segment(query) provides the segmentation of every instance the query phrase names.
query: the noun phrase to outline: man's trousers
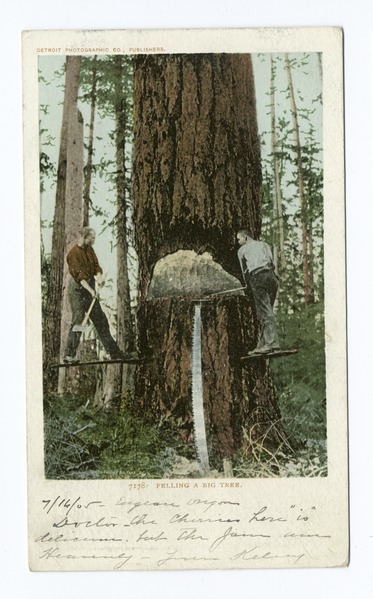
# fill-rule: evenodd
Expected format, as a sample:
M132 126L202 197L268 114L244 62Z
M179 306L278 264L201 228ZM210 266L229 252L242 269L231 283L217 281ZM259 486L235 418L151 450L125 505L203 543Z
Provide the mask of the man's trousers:
M274 347L278 347L279 344L275 319L273 309L278 287L278 282L273 270L264 270L257 273L245 275L245 282L251 289L253 296L260 327L260 331L259 340L257 346L259 348L265 346Z
M73 331L74 325L81 325L93 299L90 293L72 278L70 279L68 290L68 295L72 312L72 322L69 333L65 354L65 356L74 357L80 342L81 332ZM108 320L100 305L99 301L97 298L90 313L90 318L97 332L99 338L106 352L113 358L118 357L121 352L117 344L111 335ZM91 280L87 282L94 290L95 286L95 281Z

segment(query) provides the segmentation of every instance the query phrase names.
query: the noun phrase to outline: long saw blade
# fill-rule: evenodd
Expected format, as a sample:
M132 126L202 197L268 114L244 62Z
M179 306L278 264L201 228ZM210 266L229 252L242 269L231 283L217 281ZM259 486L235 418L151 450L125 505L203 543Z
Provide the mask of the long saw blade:
M194 428L195 442L198 459L200 463L201 469L207 476L210 472L208 454L206 435L203 400L202 358L201 320L201 304L197 303L194 308L194 316L193 331L191 364L192 382L192 401Z

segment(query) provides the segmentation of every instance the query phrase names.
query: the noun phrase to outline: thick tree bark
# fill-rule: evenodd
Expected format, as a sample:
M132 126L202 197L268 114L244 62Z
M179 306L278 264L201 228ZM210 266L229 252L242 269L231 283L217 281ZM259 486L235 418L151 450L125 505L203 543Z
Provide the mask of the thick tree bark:
M74 177L75 170L74 159L70 163L70 152L72 148L70 137L73 129L75 134L79 128L79 118L77 108L77 103L81 58L73 56L66 59L65 95L62 122L58 167L55 209L53 227L50 276L43 331L43 352L44 372L50 374L48 368L50 364L58 362L60 358L63 290L66 273L64 267L67 245L72 239L67 237L68 232L66 216L69 212L71 207L66 199L68 194L70 198L75 182L70 177ZM49 376L46 383L55 386L57 379ZM77 223L75 221L73 231L77 231Z
M135 214L135 240L139 261L140 295L138 318L140 352L149 355L150 360L137 368L135 393L140 410L154 422L170 418L188 438L192 427L190 363L193 305L193 297L183 297L182 281L192 273L180 273L180 297L148 298L147 293L155 265L162 257L180 250L209 251L216 262L230 275L240 277L235 244L236 231L247 226L257 238L260 232L261 171L252 64L249 55L214 55L139 56L135 58L133 195ZM217 296L202 305L202 347L205 412L211 443L221 457L229 458L243 445L244 437L253 443L264 437L266 443L276 443L284 431L273 422L280 420L276 400L265 361L261 359L259 365L242 368L239 358L255 346L257 329L251 297Z
M253 348L257 330L251 301L249 297L226 296L202 304L202 353L205 415L210 444L218 455L229 458L245 446L249 449L254 444L263 443L277 445L284 441L284 432L280 422L281 418L266 359L259 360L244 368L239 358ZM187 298L158 298L143 302L138 315L139 322L146 326L141 326L140 346L148 351L152 361L138 367L136 378L136 391L139 413L157 424L171 417L186 442L193 436L193 418L191 410L191 358L194 304Z
M133 186L136 228L135 233L140 269L140 297L145 297L154 264L160 257L180 249L200 249L206 247L213 250L215 259L229 272L239 277L239 267L233 246L237 229L243 226L249 227L256 238L260 231L260 194L261 178L260 155L256 116L252 63L248 55L217 55L140 56L135 59L135 78L134 101L135 110Z

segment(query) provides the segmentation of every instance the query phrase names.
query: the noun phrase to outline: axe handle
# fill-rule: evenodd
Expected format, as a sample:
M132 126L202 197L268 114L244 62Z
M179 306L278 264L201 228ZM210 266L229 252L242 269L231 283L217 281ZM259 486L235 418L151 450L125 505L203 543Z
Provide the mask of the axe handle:
M85 327L87 323L91 312L93 308L94 304L96 300L96 297L94 297L89 307L87 312L86 312L85 316L81 325L83 327Z
M226 290L213 293L210 294L212 295L219 295L232 292L235 291L245 290L248 287L246 286L242 287L238 287Z

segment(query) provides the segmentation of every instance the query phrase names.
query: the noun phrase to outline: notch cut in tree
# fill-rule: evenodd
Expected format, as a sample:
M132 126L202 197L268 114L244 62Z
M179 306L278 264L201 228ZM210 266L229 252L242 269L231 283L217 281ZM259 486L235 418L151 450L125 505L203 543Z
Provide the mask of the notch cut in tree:
M193 268L182 268L182 261L172 263L164 275L166 281L179 268L179 288L171 295L165 284L163 296L151 297L149 290L158 286L154 278L157 262L180 251L192 251L195 257L207 250L215 263L227 276L234 277L241 287L235 240L237 230L244 226L257 238L260 232L261 165L256 115L254 83L251 56L242 54L200 54L202 55L136 56L134 66L134 135L133 188L135 240L139 261L139 299L138 320L140 353L151 354L153 359L137 367L135 392L139 410L153 422L169 418L187 440L192 436L191 385L191 353L193 301L199 299L206 275L204 271L193 273ZM256 346L257 327L252 296L217 296L204 304L202 311L202 353L204 408L210 444L222 458L230 458L246 443L280 444L286 437L281 425L277 401L266 360L244 367L239 358ZM195 278L195 283L186 293L186 283Z

